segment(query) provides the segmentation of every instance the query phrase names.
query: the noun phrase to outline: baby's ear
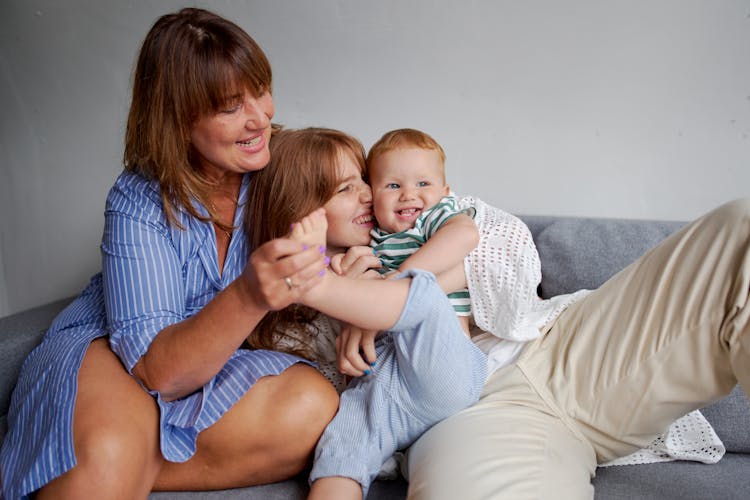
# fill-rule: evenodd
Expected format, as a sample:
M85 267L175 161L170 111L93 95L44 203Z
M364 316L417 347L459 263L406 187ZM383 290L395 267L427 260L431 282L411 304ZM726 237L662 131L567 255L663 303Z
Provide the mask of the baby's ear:
M450 186L447 184L445 184L444 189L444 196L445 196L449 195L450 191Z

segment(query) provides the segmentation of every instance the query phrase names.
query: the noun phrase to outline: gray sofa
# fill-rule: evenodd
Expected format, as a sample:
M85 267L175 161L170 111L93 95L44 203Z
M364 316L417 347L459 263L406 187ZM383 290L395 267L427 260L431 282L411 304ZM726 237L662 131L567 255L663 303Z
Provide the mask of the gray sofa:
M597 500L636 499L750 499L750 406L744 393L737 387L728 397L705 408L704 412L727 448L727 453L719 463L713 465L685 462L599 468L594 482ZM531 230L541 256L543 279L539 291L543 298L584 288L594 288L683 224L676 222L641 221L635 220L528 216L522 218ZM5 435L8 403L21 364L26 355L39 341L53 318L70 300L63 300L0 319L0 439ZM151 500L181 499L206 500L230 499L281 500L304 498L307 489L305 478L301 476L281 483L242 489L213 492L161 492L150 495ZM405 497L406 483L400 479L393 481L376 481L367 499L399 499Z

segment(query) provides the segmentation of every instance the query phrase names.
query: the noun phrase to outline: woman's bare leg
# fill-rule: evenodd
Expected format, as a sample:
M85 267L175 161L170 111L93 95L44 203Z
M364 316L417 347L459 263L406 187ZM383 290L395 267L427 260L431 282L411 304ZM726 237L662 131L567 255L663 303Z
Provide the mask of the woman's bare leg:
M279 375L262 378L214 425L198 435L196 455L184 463L165 462L157 479L154 490L195 490L222 489L274 482L286 479L300 472L308 465L319 437L336 412L338 405L338 396L332 385L311 366L300 364L291 367Z
M105 339L93 341L85 356L78 377L79 384L74 413L74 442L77 466L49 483L39 491L37 499L93 498L102 499L144 499L152 489L169 490L204 490L246 486L281 480L293 476L307 465L317 440L337 410L338 396L331 384L314 369L306 365L294 365L277 376L263 377L214 425L199 434L195 456L183 463L165 462L159 451L158 407L155 402L125 370Z
M124 369L105 339L97 339L92 343L84 357L78 376L78 388L74 412L73 434L77 466L49 483L38 492L37 499L95 498L100 499L131 499L146 498L159 471L162 462L158 447L158 409L155 402Z

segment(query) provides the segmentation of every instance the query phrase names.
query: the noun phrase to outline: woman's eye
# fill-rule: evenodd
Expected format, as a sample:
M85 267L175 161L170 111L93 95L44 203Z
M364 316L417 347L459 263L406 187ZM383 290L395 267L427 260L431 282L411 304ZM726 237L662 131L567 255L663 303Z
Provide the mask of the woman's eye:
M350 183L339 188L338 193L342 193L351 190L352 186L351 187Z
M235 105L229 106L224 109L221 110L221 113L226 114L232 114L236 112L240 109L241 105L242 104L237 104Z

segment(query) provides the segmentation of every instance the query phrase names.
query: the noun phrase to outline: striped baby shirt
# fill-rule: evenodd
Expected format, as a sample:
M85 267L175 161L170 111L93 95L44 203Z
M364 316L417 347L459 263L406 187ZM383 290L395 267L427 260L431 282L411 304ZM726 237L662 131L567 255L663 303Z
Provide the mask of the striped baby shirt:
M372 229L370 246L374 249L382 264L381 275L397 270L401 264L427 241L450 219L459 214L464 214L474 217L474 210L470 208L462 209L458 206L458 200L450 195L443 198L434 206L420 214L415 223L414 227L398 233L387 233L378 228ZM464 289L447 295L455 311L459 316L471 316L471 303L468 289Z

